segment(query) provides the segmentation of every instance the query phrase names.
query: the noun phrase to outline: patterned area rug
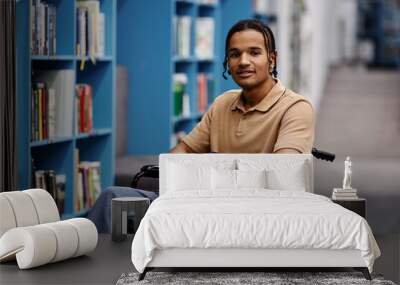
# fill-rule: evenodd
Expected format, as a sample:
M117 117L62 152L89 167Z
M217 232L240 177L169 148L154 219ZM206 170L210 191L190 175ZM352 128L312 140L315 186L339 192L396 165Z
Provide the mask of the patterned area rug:
M139 273L132 273L122 274L116 284L118 285L149 284L154 284L161 285L166 284L177 285L196 284L231 285L235 284L239 285L252 284L283 285L300 284L317 284L338 285L357 284L396 285L392 281L386 280L380 275L372 275L373 281L366 280L361 272L148 272L144 280L138 281Z

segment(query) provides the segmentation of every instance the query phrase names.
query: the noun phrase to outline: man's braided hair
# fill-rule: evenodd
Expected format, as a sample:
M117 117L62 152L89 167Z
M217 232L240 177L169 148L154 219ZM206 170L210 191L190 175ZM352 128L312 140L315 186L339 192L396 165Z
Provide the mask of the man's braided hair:
M226 72L230 73L227 67L228 63L228 54L229 44L230 40L234 33L243 31L251 29L259 32L263 35L266 49L269 57L269 55L277 52L275 43L275 39L272 30L265 24L259 20L253 19L246 19L238 22L233 26L232 26L227 35L225 43L225 55L223 65L223 71L222 75L226 80L227 78ZM276 79L278 74L277 69L277 64L276 61L273 69L272 74Z

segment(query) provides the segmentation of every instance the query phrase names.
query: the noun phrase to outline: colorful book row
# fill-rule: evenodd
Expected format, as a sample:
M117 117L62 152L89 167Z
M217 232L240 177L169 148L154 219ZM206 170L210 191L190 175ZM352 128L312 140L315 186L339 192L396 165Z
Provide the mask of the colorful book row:
M88 209L92 207L97 199L100 195L101 191L101 166L99 161L82 161L77 164L76 173L76 183L74 191L74 208L75 212L79 212L85 209ZM80 153L77 149L75 153ZM76 155L79 157L79 154Z
M196 19L195 34L195 48L194 53L197 58L201 60L213 59L214 55L214 34L215 26L214 19L210 17L200 17ZM187 58L191 56L191 40L192 18L189 16L178 16L173 19L174 40L173 38L173 52L175 56L178 56L183 58Z
M66 174L58 174L53 170L37 170L33 173L35 173L35 187L37 188L44 189L50 193L57 205L60 215L64 214L65 193L66 179Z
M76 33L77 37L76 42L76 52L78 56L89 56L93 61L97 57L103 57L105 54L105 17L104 13L100 12L100 6L99 1L91 0L85 1L77 1L77 8L76 12L77 16Z
M31 52L32 55L56 55L56 21L57 23L56 14L56 8L54 5L46 3L40 0L33 0L31 10Z

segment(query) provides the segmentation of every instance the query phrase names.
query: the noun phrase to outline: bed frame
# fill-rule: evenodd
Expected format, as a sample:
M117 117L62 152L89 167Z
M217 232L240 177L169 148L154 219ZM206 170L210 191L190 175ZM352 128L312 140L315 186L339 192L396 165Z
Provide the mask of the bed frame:
M279 268L313 268L339 268L348 267L362 272L367 281L372 279L359 250L340 250L318 249L269 249L211 248L207 249L187 248L170 248L168 249L159 249L155 250L153 258L149 263L143 272L139 276L139 280L143 280L147 272L157 268L211 268L229 268L235 271L244 271L256 268L262 269ZM313 161L311 155L279 155L275 154L271 155L261 154L217 154L222 159L233 159L249 157L258 158L270 156L270 159L279 159L279 156L287 158L289 156L296 160L303 160L309 163L310 169L313 170ZM198 155L189 154L179 155L164 154L160 156L160 196L168 190L165 187L167 178L166 167L169 160L174 160L183 158L188 159ZM306 190L313 193L313 171L310 171L310 188ZM207 159L207 156L215 156L212 154L202 154L202 159Z
M248 269L261 268L328 268L349 267L362 272L367 281L372 279L359 250L331 250L309 249L239 249L235 248L229 249L194 249L170 248L172 249L156 250L154 253L153 259L139 276L139 280L143 280L147 272L157 268L231 268L238 271L245 271Z

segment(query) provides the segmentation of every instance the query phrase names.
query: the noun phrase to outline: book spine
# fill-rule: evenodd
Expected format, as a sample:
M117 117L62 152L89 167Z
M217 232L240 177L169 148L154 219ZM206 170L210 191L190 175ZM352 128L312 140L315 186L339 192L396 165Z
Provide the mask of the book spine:
M53 197L55 202L57 202L58 197L57 199L56 182L56 176L55 171L51 170L50 169L48 176L49 174L49 192L52 196Z
M87 117L85 122L86 124L86 130L87 132L91 132L93 129L93 99L92 88L90 85L86 85L85 91L86 89L87 93L86 91L87 97L86 103L87 101Z
M85 100L85 90L84 85L81 85L79 91L80 89L80 94L79 98L80 106L79 105L80 113L80 124L79 129L80 127L80 132L84 132L85 130L84 126L85 124L85 114L84 110Z
M80 127L80 92L78 86L76 88L75 105L76 109L75 120L75 133L78 134L79 134L80 130L79 125Z
M35 24L36 12L35 14L36 9L35 5L35 1L33 0L32 3L30 11L30 23L31 33L30 44L31 54L35 55Z
M83 188L83 177L82 172L79 171L78 174L78 208L77 210L78 212L84 209L84 205Z
M87 206L87 189L86 184L87 180L86 169L80 163L79 168L79 172L81 175L81 183L82 187L81 188L82 194L81 208L86 208Z
M40 3L39 1L35 1L35 39L35 55L41 54L40 53L39 49L40 45Z
M54 55L53 39L54 33L54 13L53 15L54 7L51 5L50 4L48 9L49 13L49 30L48 39L49 51L49 55Z
M98 38L97 55L98 57L102 57L105 56L105 14L103 13L99 13L98 18Z
M196 19L196 33L195 52L196 56L200 59L212 59L214 55L214 25L215 27L214 19L210 17L201 17Z
M57 42L56 38L57 20L57 10L55 6L54 5L52 9L53 21L53 33L52 37L53 47L53 54L54 56L57 52L57 47L56 42Z
M175 56L179 54L178 49L178 28L177 30L178 24L178 17L176 16L173 17L173 23L172 21L173 27L173 55Z
M39 170L35 171L35 187L37 188L44 189L45 186L43 182L44 180L44 171L42 170Z
M100 161L92 161L94 162L90 162L91 176L92 189L93 197L93 203L94 203L101 193L100 173L101 173Z
M187 117L189 117L191 112L190 107L190 98L188 94L186 93L185 93L182 98L182 116Z
M94 203L93 202L93 195L92 182L92 178L91 171L92 173L91 167L88 167L87 170L87 181L88 199L88 207L92 207Z
M48 134L48 118L49 114L48 107L48 90L46 86L43 90L44 90L44 118L43 122L44 136L45 139L48 139L49 135Z
M182 16L177 18L177 25L178 25L177 29L178 51L178 55L185 58L189 57L190 55L191 39L190 41L191 35L191 25L192 25L191 21L192 21L190 17L188 16Z
M76 54L79 56L81 52L81 46L80 42L81 38L80 31L80 27L81 23L80 18L80 10L78 7L76 10L76 22L77 20L76 27Z
M94 171L95 171L94 167L91 167L90 170L89 174L90 180L89 178L90 184L91 201L91 206L93 206L97 198L97 194L95 190L94 181Z
M173 89L174 95L174 116L178 116L182 115L183 103L183 97L185 90L185 85L181 77L187 76L184 74L175 74L173 79L174 85L174 91Z
M86 15L87 15L87 24L86 28L87 32L87 39L88 55L89 55L91 59L93 59L94 53L94 29L93 20L94 16L93 11L92 11L89 9Z
M87 133L88 131L88 104L89 98L87 85L84 85L83 90L83 95L84 101L83 108L82 113L83 111L83 119L84 117L83 124L83 132Z
M35 130L34 139L36 141L40 139L39 136L39 91L35 86L34 99L35 103L34 111L35 109L34 120L34 126Z
M198 112L202 113L203 112L205 111L207 103L206 104L207 100L206 98L207 96L207 82L206 75L203 73L199 73L201 74L198 74Z
M43 97L42 93L42 89L40 87L38 91L39 92L38 101L39 106L38 107L38 124L39 134L38 139L41 140L43 139L43 135L42 120L43 116L42 97Z
M88 14L89 12L87 8L84 9L83 21L84 23L83 27L84 39L83 37L84 43L84 54L82 55L86 56L89 55L89 48L88 37L89 39L88 33L89 35L88 26Z
M33 87L32 86L30 103L31 107L31 127L30 141L34 141L35 139L35 97L35 91Z
M58 174L55 179L56 181L56 189L57 195L56 193L57 198L56 203L60 214L61 216L64 212L65 196L66 176L65 174Z
M49 55L49 51L48 46L49 48L49 11L47 3L44 7L44 14L45 12L44 21L44 53L45 55Z
M75 147L74 154L74 193L73 197L74 203L75 212L79 212L80 210L80 204L81 206L80 199L81 195L80 194L81 181L82 181L81 175L79 175L79 149L76 149Z
M41 5L39 0L36 4L36 18L37 16L36 23L36 37L37 55L40 55L40 47L41 41L40 43L41 32L40 28L41 22Z
M48 97L48 136L49 138L53 138L55 137L56 119L56 100L54 90L53 88L49 88L47 91Z
M45 4L42 3L40 4L41 8L41 12L40 19L41 17L40 26L40 55L44 55L45 53Z
M79 13L80 25L80 32L79 30L80 38L80 56L83 57L86 55L86 36L85 32L86 30L85 25L86 27L85 18L85 9L83 8L79 8L80 14Z

